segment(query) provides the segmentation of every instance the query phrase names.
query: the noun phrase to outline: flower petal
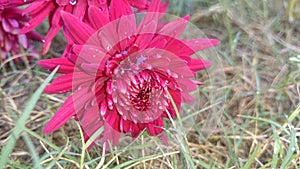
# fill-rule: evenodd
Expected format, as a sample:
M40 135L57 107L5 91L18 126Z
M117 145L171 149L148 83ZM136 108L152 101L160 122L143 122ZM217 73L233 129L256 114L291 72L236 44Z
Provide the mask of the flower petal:
M191 61L188 62L188 65L192 71L196 72L197 71L208 68L209 66L210 68L211 62L207 60L197 59L192 58Z
M146 0L128 0L129 3L133 6L139 9L146 9L148 6L148 1Z
M161 118L159 118L157 119L152 122L147 124L147 128L149 132L149 134L153 136L156 135L160 134L163 130L162 127L164 126L163 121L163 119Z
M94 6L90 6L88 9L88 18L92 27L97 30L104 26L105 25L109 22L109 17L105 11L101 10L98 8Z
M76 0L77 2L73 9L72 14L78 17L79 17L79 18L81 21L84 17L86 12L87 6L87 2L83 0ZM68 0L69 3L70 0Z
M187 46L194 51L194 53L198 52L198 51L218 45L220 42L219 40L215 39L210 39L201 38L197 39L187 40L182 40L185 44Z
M177 38L181 35L185 28L188 22L190 17L188 15L182 18L179 18L163 26L158 32L159 35L165 35L172 38Z
M117 19L124 15L132 15L133 13L133 11L130 5L127 0L111 0L109 11L110 15L110 20L112 21Z
M69 0L56 0L56 3L61 6L64 6L68 4L69 2Z
M118 144L119 139L120 135L120 132L119 132L110 126L110 125L111 124L105 123L103 135L102 139L102 143L107 143L105 144L106 146L106 150L108 150L110 144L114 146Z
M121 51L125 51L128 46L131 46L131 39L134 34L136 31L136 24L135 15L127 15L129 16L124 16L119 19L118 28L118 32L120 45Z
M148 11L143 19L139 25L137 29L138 36L135 43L141 50L145 48L151 40L155 34L157 29L159 14L159 10L160 0L153 0L149 7Z
M73 98L74 97L70 96L68 98L62 106L51 119L47 124L44 129L44 133L49 133L54 131L61 127L64 124L73 116L75 115L75 111L73 103Z
M58 93L65 93L74 90L80 85L84 83L92 81L94 78L95 77L90 76L83 72L73 72L75 73L71 73L63 75L55 79L51 84L46 87L44 91L47 93L51 94Z
M84 23L77 17L69 13L62 11L61 14L62 20L63 18L65 29L63 30L68 32L69 33L65 36L68 40L70 39L74 42L78 44L83 44L88 41L88 40L92 35L94 32L94 30L88 25ZM70 36L72 37L67 37Z
M48 14L49 16L50 11L54 9L54 5L51 3L45 3L40 6L39 7L40 3L32 3L28 8L28 9L35 8L39 10L33 12L35 12L34 14L30 14L33 16L28 23L25 24L25 25L20 32L21 34L26 33L32 30L42 23L47 16ZM25 11L24 13L26 13Z
M66 58L52 58L54 59L40 60L38 64L43 68L50 71L54 70L56 66L60 66L57 72L60 73L70 73L74 71L75 70L74 65L75 64L71 62Z

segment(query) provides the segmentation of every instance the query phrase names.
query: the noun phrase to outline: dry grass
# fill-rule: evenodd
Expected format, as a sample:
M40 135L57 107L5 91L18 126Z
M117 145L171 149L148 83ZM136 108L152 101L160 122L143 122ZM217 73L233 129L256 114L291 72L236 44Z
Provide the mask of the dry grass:
M221 90L222 94L221 98L222 104L218 109L222 110L222 116L209 114L213 109L198 115L195 126L189 132L186 137L181 135L174 131L174 137L182 140L179 145L177 141L171 141L169 146L161 145L157 139L147 137L146 133L133 142L128 137L121 141L123 147L114 149L114 153L110 153L102 157L102 146L95 146L86 158L92 168L107 166L111 168L120 166L136 168L186 168L191 160L197 168L271 168L274 163L274 149L279 151L278 161L275 167L279 168L290 151L291 142L295 141L295 151L292 157L293 161L288 163L287 168L300 168L299 140L300 132L299 110L300 88L300 68L288 59L300 55L300 17L298 8L290 8L287 1L272 0L259 2L254 0L248 1L230 1L226 0L214 1L199 1L181 4L192 13L191 19L208 37L220 39L222 43L216 48L221 61L222 70L210 70L212 75L224 85L220 86L208 83L204 87L203 91L208 93L215 90ZM53 164L54 168L79 168L81 140L78 128L74 121L70 121L61 129L51 135L43 135L42 129L46 122L65 100L65 96L43 94L27 122L26 127L58 146L65 153L61 154L48 145L31 135L32 140L38 153L47 165L56 159L60 161ZM47 77L47 73L43 73L34 63L31 67L17 64L15 71L7 64L4 72L0 75L0 146L5 146L8 137L16 121L23 111L30 96L43 81ZM33 159L22 137L18 141L11 156L9 165L18 168L31 168ZM205 107L213 104L210 95L202 94L201 99L201 106ZM54 56L62 52L61 48L53 47L50 53ZM54 152L52 156L47 155L47 151ZM185 13L186 11L175 11L172 13ZM299 0L295 0L296 4L300 4ZM59 36L56 41L61 42ZM207 125L204 131L203 125ZM123 145L129 145L126 149Z

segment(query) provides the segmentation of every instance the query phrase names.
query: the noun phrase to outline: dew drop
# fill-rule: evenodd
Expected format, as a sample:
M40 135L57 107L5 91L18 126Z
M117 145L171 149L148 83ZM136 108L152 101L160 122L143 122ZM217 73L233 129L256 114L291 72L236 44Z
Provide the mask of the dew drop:
M157 59L163 58L162 57L162 56L158 54L154 57Z
M82 89L82 85L79 85L76 90L78 91Z
M113 101L116 105L118 101L117 97L113 97Z
M106 113L106 110L102 110L101 108L100 113L103 117Z
M178 78L179 77L178 74L177 74L173 72L171 72L171 76L174 78Z
M107 107L105 102L102 102L101 105L100 109L100 113L103 117L106 113L106 111Z
M96 100L94 100L91 102L91 106L95 106L96 104Z
M28 0L24 0L25 4L27 1Z
M90 104L91 103L87 103L84 105L84 109L87 110L89 108Z
M296 151L296 148L294 147L292 147L291 151L294 152Z
M124 114L122 111L118 111L118 112L122 117Z
M123 120L120 120L120 130L121 132L124 131L123 126Z
M75 5L77 2L77 0L71 0L68 2L72 5Z

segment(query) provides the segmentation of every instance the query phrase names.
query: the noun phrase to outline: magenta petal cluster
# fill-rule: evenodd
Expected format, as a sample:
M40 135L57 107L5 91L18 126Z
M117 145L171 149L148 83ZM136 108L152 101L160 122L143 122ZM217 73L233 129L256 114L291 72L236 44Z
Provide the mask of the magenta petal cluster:
M111 5L113 9L115 4L112 4L110 0L35 0L37 1L29 0L0 0L0 6L7 7L14 7L29 4L29 6L24 10L23 15L29 15L31 18L25 26L21 31L21 33L26 33L33 30L38 26L48 17L49 29L47 34L44 39L44 42L42 52L43 55L47 53L51 44L52 39L56 36L62 26L64 26L64 23L61 17L61 10L72 14L77 17L82 21L87 21L87 10L89 6L95 6L104 13L106 13L109 11L107 10ZM137 8L140 10L144 10L148 8L149 4L148 0L120 0L116 3L122 3L127 6L132 6ZM162 10L166 10L166 5L162 6Z
M21 48L26 49L24 50L29 50L31 56L36 57L40 56L33 50L33 46L31 45L30 40L41 40L41 36L31 31L25 34L21 34L20 32L24 25L24 23L28 21L28 18L22 16L22 10L14 7L10 8L7 8L0 10L0 60L3 60L7 58L8 52L12 55L19 54L21 53Z
M190 57L196 52L217 45L220 41L213 39L201 39L183 40L179 38L188 23L189 17L179 18L169 23L160 23L159 18L164 14L160 12L160 0L154 0L150 3L146 13L138 25L137 19L130 5L125 0L111 0L110 5L114 7L102 10L95 6L89 6L87 12L87 22L83 22L81 18L66 12L60 12L65 26L64 32L68 41L72 45L66 57L43 60L38 63L45 69L51 70L60 65L58 72L63 74L46 87L45 92L50 93L61 93L72 92L69 97L46 126L44 130L48 134L58 129L72 117L79 121L87 139L99 129L104 126L104 131L101 136L103 142L108 141L117 145L120 133L129 133L135 139L144 129L151 135L158 135L163 132L164 124L164 119L175 118L176 114L171 102L171 96L179 110L182 103L192 102L193 98L189 93L197 88L202 83L193 80L196 72L211 66L209 61Z

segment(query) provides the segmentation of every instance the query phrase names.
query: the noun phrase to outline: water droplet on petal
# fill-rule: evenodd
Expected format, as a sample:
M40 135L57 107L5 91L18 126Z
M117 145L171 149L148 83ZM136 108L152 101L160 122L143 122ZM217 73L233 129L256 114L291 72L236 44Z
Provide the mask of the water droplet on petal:
M107 106L105 101L104 100L101 104L100 110L100 114L103 116L106 114Z
M179 77L178 74L177 74L173 72L171 72L171 76L174 78L178 78Z
M123 116L123 112L122 111L118 111L118 113L122 116Z
M89 108L90 104L89 103L85 103L84 108L86 110Z
M77 0L71 0L68 2L72 5L75 5L77 2Z
M117 97L113 97L113 101L116 105L118 101Z
M95 106L96 104L96 100L95 99L91 102L91 106Z

